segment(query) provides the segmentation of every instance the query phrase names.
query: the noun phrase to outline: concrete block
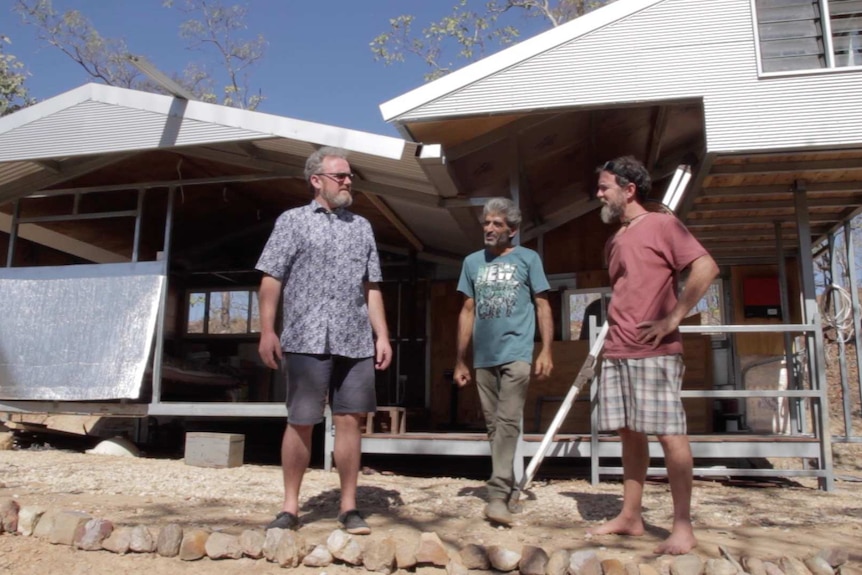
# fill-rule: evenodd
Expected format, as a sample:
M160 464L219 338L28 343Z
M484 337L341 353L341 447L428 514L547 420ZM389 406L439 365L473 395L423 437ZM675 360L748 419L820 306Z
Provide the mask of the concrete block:
M184 460L187 465L203 467L229 468L242 466L243 462L244 442L244 435L240 434L215 433L210 432L188 432L186 435Z

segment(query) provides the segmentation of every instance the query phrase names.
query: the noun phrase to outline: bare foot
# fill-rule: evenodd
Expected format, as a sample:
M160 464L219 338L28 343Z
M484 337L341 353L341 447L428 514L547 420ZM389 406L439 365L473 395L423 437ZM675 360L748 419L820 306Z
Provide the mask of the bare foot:
M595 528L588 529L588 533L594 535L617 534L635 536L643 535L644 531L643 519L639 516L630 518L619 515L617 517Z
M653 552L657 554L665 554L678 555L685 554L692 550L697 545L697 541L695 537L690 522L683 524L675 524L671 535L660 545Z

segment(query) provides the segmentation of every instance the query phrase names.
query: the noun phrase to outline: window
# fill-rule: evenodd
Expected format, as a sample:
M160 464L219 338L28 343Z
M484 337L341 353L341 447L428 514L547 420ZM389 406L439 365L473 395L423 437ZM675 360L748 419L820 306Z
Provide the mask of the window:
M563 340L576 340L580 339L591 340L589 331L591 326L590 319L595 318L594 326L596 330L600 329L604 322L611 293L611 288L588 288L580 289L566 290L563 295Z
M762 72L767 73L836 68L852 66L862 66L862 3L858 0L755 0L757 27Z
M260 316L257 291L252 289L238 289L240 290L198 291L189 293L187 299L186 333L192 335L221 335L256 334L260 332Z
M563 338L569 340L576 340L581 339L590 340L590 318L595 317L595 334L605 321L611 294L611 288L587 288L589 289L565 290L563 297ZM698 325L723 325L724 302L721 279L716 279L710 286L704 296L690 311L688 318L698 315L699 319ZM713 338L724 339L724 334L713 334ZM683 323L692 324L691 320Z

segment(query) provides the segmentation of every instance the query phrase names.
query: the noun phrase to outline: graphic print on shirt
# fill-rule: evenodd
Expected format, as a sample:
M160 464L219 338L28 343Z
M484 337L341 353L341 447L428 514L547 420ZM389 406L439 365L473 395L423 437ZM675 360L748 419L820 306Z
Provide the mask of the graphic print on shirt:
M510 263L490 263L479 268L475 286L476 294L477 316L481 319L488 319L510 317L514 311L519 285L516 276L517 265Z

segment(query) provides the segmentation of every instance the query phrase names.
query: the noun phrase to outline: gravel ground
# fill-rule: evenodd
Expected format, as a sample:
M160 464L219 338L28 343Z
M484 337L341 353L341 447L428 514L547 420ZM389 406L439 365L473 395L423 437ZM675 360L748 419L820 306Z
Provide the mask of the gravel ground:
M195 468L178 459L117 457L51 449L0 451L0 498L13 497L22 504L83 511L119 525L159 527L174 522L186 527L198 526L238 534L245 529L263 527L277 509L281 498L281 475L278 466L248 464L232 469ZM654 562L653 547L667 535L671 506L668 487L662 479L649 482L644 502L648 533L640 538L612 536L589 538L585 529L614 515L619 510L621 489L619 482L605 482L595 487L582 480L563 479L537 482L526 500L526 510L511 529L492 527L481 518L485 493L483 480L451 476L412 477L367 469L360 480L359 498L375 537L390 534L415 538L422 531L435 531L453 551L468 542L505 545L517 550L525 543L547 549L595 549L602 556L638 562ZM761 482L696 481L693 504L696 533L701 543L696 552L703 557L717 557L719 544L736 554L768 558L789 555L800 557L823 548L837 546L850 550L853 563L862 565L862 484L847 471L831 494L817 490L813 480ZM191 563L147 555L118 556L107 552L83 552L28 537L0 535L0 573L119 573L156 575L187 572L205 575L240 573L276 573L277 565L251 559L215 561L207 559ZM306 475L302 492L303 534L309 542L322 543L334 528L338 505L338 475L313 468ZM356 570L342 566L326 568L327 575ZM299 573L320 571L301 567Z

